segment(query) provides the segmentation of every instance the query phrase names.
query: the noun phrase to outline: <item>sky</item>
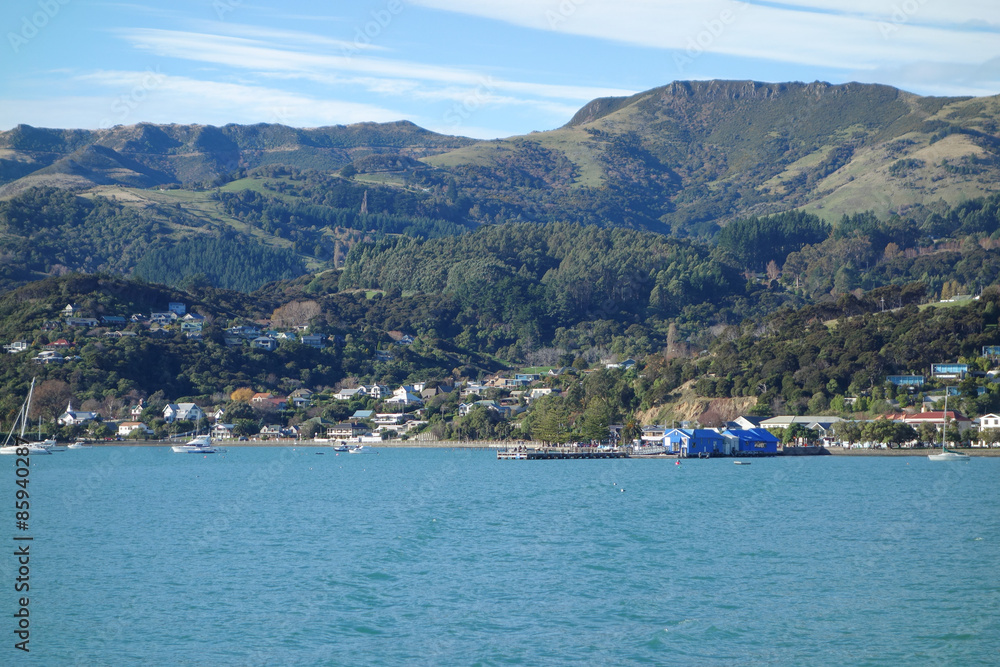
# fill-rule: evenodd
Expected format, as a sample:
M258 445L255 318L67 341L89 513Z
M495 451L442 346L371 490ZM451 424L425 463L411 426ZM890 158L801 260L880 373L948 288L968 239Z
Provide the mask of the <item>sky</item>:
M1000 3L995 0L698 0L357 0L353 1L177 0L156 3L91 0L3 0L0 10L0 130L19 125L94 129L141 122L213 124L271 122L300 127L408 120L433 131L488 139L556 128L566 123L580 107L596 97L629 95L680 80L709 79L885 83L924 96L1000 95Z

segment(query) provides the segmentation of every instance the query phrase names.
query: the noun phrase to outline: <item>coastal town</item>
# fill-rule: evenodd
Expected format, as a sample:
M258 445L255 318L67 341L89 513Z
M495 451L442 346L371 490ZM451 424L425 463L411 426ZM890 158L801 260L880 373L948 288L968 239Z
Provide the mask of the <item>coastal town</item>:
M251 386L237 387L204 400L131 392L122 396L108 395L101 401L87 399L74 408L74 397L62 386L59 396L47 395L44 382L38 389L43 401L67 400L65 409L37 419L38 436L72 440L155 443L204 434L219 442L255 444L309 443L410 444L486 442L503 449L583 448L587 452L620 450L634 456L720 457L773 456L787 451L818 452L833 447L848 449L909 449L942 444L988 449L1000 444L1000 415L989 413L971 417L945 406L965 393L980 397L1000 382L1000 372L994 368L1000 354L1000 346L985 346L979 359L931 364L926 375L886 375L881 402L892 410L877 414L731 415L705 413L698 418L665 424L642 423L634 414L617 424L607 415L589 428L568 424L554 430L541 427L536 406L574 391L596 373L625 380L642 376L642 364L633 359L609 360L587 367L542 367L469 378L433 378L396 386L347 380L334 387L307 387L302 383L286 383L286 394ZM66 304L59 319L47 320L35 341L17 340L3 346L9 354L24 355L39 367L86 364L78 349L89 341L137 338L178 338L193 344L214 344L204 339L205 316L189 312L183 302L169 302L164 310L141 314L89 316L74 304ZM265 321L235 324L222 330L221 341L226 347L244 347L266 354L290 343L320 350L338 343L338 337L309 332L307 327L276 327ZM393 330L385 335L390 344L374 351L375 360L388 361L396 351L416 342L411 334ZM848 408L860 399L849 396L844 402Z

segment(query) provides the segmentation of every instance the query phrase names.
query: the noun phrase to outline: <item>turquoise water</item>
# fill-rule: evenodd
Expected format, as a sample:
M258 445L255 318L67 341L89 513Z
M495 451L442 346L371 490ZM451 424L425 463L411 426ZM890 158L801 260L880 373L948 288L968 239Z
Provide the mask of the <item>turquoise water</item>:
M943 465L923 458L773 458L738 467L730 461L496 461L493 452L385 449L358 455L315 454L316 449L235 449L218 456L179 455L161 448L97 448L32 458L31 654L13 651L13 556L0 561L5 623L0 664L55 665L500 665L627 664L682 665L1000 665L1000 459ZM6 457L0 495L14 496L13 457Z

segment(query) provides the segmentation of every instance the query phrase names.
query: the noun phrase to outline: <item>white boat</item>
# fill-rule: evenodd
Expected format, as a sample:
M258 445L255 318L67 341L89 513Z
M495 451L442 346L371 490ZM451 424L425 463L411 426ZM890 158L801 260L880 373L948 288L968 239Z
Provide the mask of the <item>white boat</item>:
M928 458L933 461L967 461L971 459L969 455L957 452L947 450L943 450L941 453L928 455Z
M29 455L52 455L51 451L34 443L21 443L23 444L7 445L0 447L0 454L7 455L14 455L18 454L18 449L22 450L27 449Z
M348 452L353 454L358 453L362 453L366 450L364 450L364 445L358 445L355 447L353 447L348 450Z
M349 450L348 446L344 443L340 443L340 444L333 446L333 450L339 452L348 452Z
M45 440L28 443L45 449L51 453L54 452L66 451L67 447L63 445L59 445L55 439L47 439Z
M932 461L968 461L972 458L966 454L950 451L946 447L947 411L948 389L946 386L945 391L945 404L942 419L942 441L941 452L937 454L932 454L928 455L928 459Z
M195 437L183 445L178 445L172 446L172 451L176 453L186 453L205 454L218 453L220 450L212 446L210 435L201 435Z
M92 448L93 446L89 444L84 441L77 441L67 446L68 449L79 449Z
M39 443L28 442L25 433L29 415L35 380L33 377L26 399L13 423L3 446L0 446L0 454L11 455L24 455L25 449L29 455L48 455L52 453ZM19 433L14 433L20 427Z

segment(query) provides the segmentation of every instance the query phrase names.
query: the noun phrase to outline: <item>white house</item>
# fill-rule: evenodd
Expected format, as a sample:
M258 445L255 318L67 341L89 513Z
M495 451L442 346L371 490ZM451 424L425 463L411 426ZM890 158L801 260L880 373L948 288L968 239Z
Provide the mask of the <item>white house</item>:
M410 391L407 387L401 387L393 391L393 396L384 401L387 404L402 405L410 405L414 404L419 405L423 403L422 399L418 396Z
M205 414L195 403L180 403L178 404L169 404L165 406L163 413L164 419L169 423L179 420L196 421L205 419Z
M154 432L145 425L144 423L136 421L129 421L119 424L118 431L118 435L121 437L127 437L134 431L138 429L142 431L148 435L152 435Z
M357 398L367 398L367 390L363 387L358 388L350 388L342 389L332 396L336 400L348 401Z
M274 351L278 346L278 342L273 338L266 336L261 336L252 340L250 344L252 348L268 351Z
M221 439L232 438L234 433L235 425L230 423L217 423L211 430L211 437Z
M73 410L71 401L70 401L65 412L58 417L57 421L60 425L67 426L83 424L94 420L98 417L97 413L92 412L76 411Z
M36 362L42 364L61 363L64 361L64 356L54 351L43 351L31 359Z
M996 414L990 413L979 418L979 426L980 430L995 429L1000 429L1000 417Z

